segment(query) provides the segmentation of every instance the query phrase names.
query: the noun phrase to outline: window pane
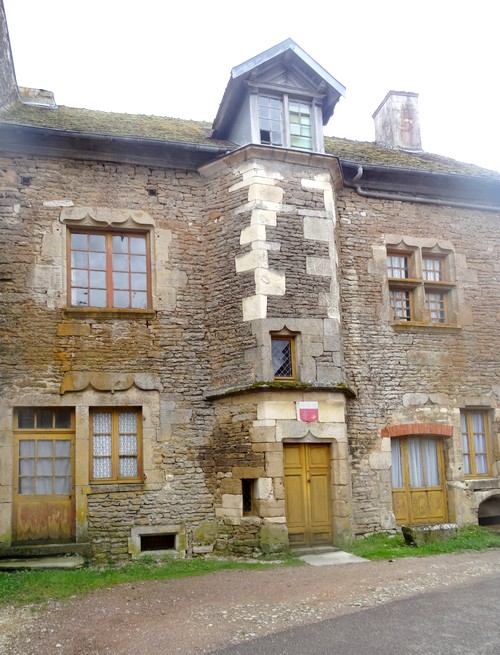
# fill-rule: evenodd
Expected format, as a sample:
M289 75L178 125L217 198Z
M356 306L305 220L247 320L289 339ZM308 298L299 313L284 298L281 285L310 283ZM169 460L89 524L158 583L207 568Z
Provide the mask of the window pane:
M104 458L100 457L98 458L94 458L93 463L93 478L97 479L110 478L112 477L112 465L111 458Z
M147 309L147 293L136 291L132 291L132 308L137 309Z
M100 253L90 252L89 255L89 268L93 270L104 271L106 270L106 253Z
M411 321L411 300L410 291L402 290L390 289L390 305L393 311L395 320Z
M120 457L120 469L119 474L121 478L130 477L137 477L138 473L137 463L137 459L134 457Z
M137 439L135 435L120 435L119 444L119 449L120 455L137 455Z
M445 308L445 297L444 293L437 293L425 292L425 304L429 314L430 321L436 323L443 323L446 321Z
M91 289L95 289L106 290L106 273L98 271L90 271L90 285Z
M130 284L131 289L140 291L147 290L147 278L145 274L139 273L135 273L131 275Z
M423 446L425 470L425 474L426 486L439 486L440 483L439 478L439 474L437 450L437 445L435 440L431 439L425 439L422 444Z
M52 440L38 440L37 457L52 457L53 453L53 444Z
M84 250L84 251L88 250L88 235L79 233L71 233L71 248L74 250Z
M118 273L114 272L113 275L113 289L130 289L129 284L130 282L128 273Z
M35 410L31 408L23 408L18 410L18 429L34 429L35 425ZM35 442L28 442L31 443Z
M67 494L71 493L71 481L69 477L55 477L55 494Z
M443 281L442 266L442 260L439 258L422 258L422 271L424 280L433 281Z
M53 481L52 477L37 477L36 482L36 495L51 495L53 491Z
M88 286L88 280L89 278L87 270L75 269L71 271L71 282L73 287L83 287L86 289Z
M89 250L97 252L105 252L106 249L105 236L106 235L90 234L88 235L89 245Z
M72 413L70 409L59 409L55 411L55 427L60 429L69 428L71 427L71 419ZM57 444L66 444L66 443L70 444L70 442L62 441L61 442L57 442ZM57 445L56 447L56 453L57 451Z
M58 457L71 457L71 440L59 440L55 442L55 455Z
M113 254L113 271L129 271L129 265L130 259L128 255L118 254Z
M21 440L19 444L19 453L20 457L34 457L35 453L35 440Z
M93 440L93 454L96 456L111 456L112 450L112 440L111 435L94 435Z
M420 439L408 439L408 454L410 474L410 486L414 488L417 487L421 487L425 486L424 481L424 477L421 446Z
M19 478L19 486L18 493L22 495L33 495L35 492L35 481L34 477L29 477L25 478Z
M73 288L71 291L71 304L74 306L89 306L89 293L87 289L77 289Z
M89 296L89 305L92 307L106 307L106 290L99 290L91 289Z
M126 308L130 307L130 297L128 291L115 291L113 295L114 299L114 307L119 308Z
M53 427L53 409L37 409L36 412L36 423L37 429L49 429Z
M145 237L130 237L130 253L138 255L144 255L146 252L146 241Z
M69 476L71 471L71 460L68 458L59 458L55 460L55 468L54 473L58 476Z
M19 475L24 476L34 476L35 472L35 460L31 458L24 459L19 459Z
M112 416L110 412L95 412L93 415L93 419L92 421L94 434L98 433L102 433L111 434L111 430Z
M392 278L396 278L400 279L409 277L408 257L404 255L387 255L387 273L388 277Z
M129 238L124 235L118 235L112 237L112 253L129 253Z
M402 462L401 457L401 445L399 439L391 439L391 445L392 465L391 470L392 488L402 488L403 486Z
M146 262L146 257L137 255L135 255L130 257L130 270L133 272L146 273L147 269Z
M37 461L37 476L52 476L53 472L53 462L52 458L38 458Z
M274 375L277 377L293 377L292 347L291 339L278 339L272 338L272 355L274 370Z
M73 251L71 254L71 266L74 268L82 268L87 269L89 265L89 260L88 253L86 252Z
M135 433L137 429L137 412L119 412L119 433Z

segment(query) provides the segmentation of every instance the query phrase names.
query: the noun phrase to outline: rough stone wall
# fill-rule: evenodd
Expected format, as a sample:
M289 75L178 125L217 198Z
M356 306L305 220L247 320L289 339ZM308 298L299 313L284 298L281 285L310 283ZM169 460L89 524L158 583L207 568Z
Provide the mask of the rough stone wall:
M357 398L348 402L348 430L352 461L354 521L356 534L368 533L381 527L391 527L390 474L390 439L380 439L380 429L390 424L435 421L454 425L455 438L446 442L447 477L451 508L459 519L470 520L471 496L461 468L460 408L467 406L490 408L493 418L498 405L500 373L498 319L500 315L498 218L494 213L434 206L366 199L347 190L339 195L341 289L345 359L349 380L357 392ZM454 254L460 327L445 328L425 326L394 328L389 310L385 257L386 235L396 235L452 243ZM498 408L491 436L494 458L498 461L500 454L498 440ZM497 476L499 471L496 463L492 473Z
M193 173L93 162L21 157L0 160L0 185L3 190L0 205L2 223L0 256L2 269L2 332L3 406L79 404L78 389L69 388L70 394L60 396L61 384L68 374L79 376L89 374L92 380L115 376L149 374L161 391L154 427L154 444L148 452L150 476L141 487L106 493L100 484L88 490L88 518L88 536L94 543L96 556L121 555L126 543L121 540L132 524L184 521L193 527L213 518L213 502L205 482L205 473L214 469L205 447L211 430L211 408L202 396L209 379L208 357L205 340L204 273L205 253L201 236L205 217L205 185L199 176ZM153 260L153 274L166 283L155 297L155 311L146 317L97 314L80 316L65 312L66 302L63 237L66 227L60 222L61 206L72 205L145 212L154 219L158 260L162 259L162 270L156 270ZM91 398L91 405L127 405L134 393L118 391ZM12 437L11 427L2 441L6 445ZM203 470L198 455L209 460ZM3 506L10 505L10 494Z

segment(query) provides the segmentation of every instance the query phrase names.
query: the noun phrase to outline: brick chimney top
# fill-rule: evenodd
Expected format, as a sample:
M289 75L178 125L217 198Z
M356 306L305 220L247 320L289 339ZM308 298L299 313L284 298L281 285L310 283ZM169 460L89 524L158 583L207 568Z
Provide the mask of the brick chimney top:
M375 140L377 144L391 148L413 151L422 151L418 105L418 94L411 92L396 91L390 90L372 116L375 123Z

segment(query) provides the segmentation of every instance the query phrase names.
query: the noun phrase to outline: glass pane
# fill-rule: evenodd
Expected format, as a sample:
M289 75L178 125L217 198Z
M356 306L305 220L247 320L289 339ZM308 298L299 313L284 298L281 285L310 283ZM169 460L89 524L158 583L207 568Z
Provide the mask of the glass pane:
M53 409L37 409L36 412L36 423L37 429L49 429L53 427Z
M136 433L137 429L137 412L119 412L119 433Z
M38 442L37 457L52 457L53 453L53 440L39 440Z
M147 269L146 264L146 257L137 255L130 256L130 269L132 272L145 273Z
M35 410L31 408L22 408L18 410L18 429L34 429L35 425Z
M38 477L36 481L36 495L49 495L53 493L53 481L52 477Z
M94 412L92 420L94 434L99 433L111 433L111 428L112 416L110 412Z
M93 440L93 454L96 456L111 456L112 450L112 440L111 435L94 435Z
M25 478L19 478L19 486L18 493L22 495L33 495L35 492L35 481L33 477L29 477Z
M292 347L290 339L276 339L272 338L272 355L274 370L274 375L277 377L292 377L293 373L292 358Z
M463 462L464 460L464 474L469 476L472 472L471 467L471 462L470 455L464 453Z
M87 289L74 289L74 287L71 291L71 302L72 306L88 306L89 304L88 298L89 296Z
M137 439L135 435L120 435L119 446L120 456L125 455L137 455Z
M19 459L19 475L27 476L26 475L34 476L35 472L35 460L30 458L31 459Z
M481 413L474 413L472 416L472 421L473 429L474 433L484 433L485 431L484 420L484 415Z
M129 253L129 238L124 235L118 235L112 237L112 253Z
M116 289L129 289L129 283L130 281L128 273L121 273L113 272L113 287L116 291Z
M111 478L112 472L111 458L100 458L94 458L93 463L93 477L96 479Z
M120 457L120 467L119 475L121 478L128 477L137 477L138 473L137 464L137 459L134 457Z
M88 252L83 252L77 251L71 253L71 265L73 268L88 269Z
M89 234L89 250L94 251L101 252L105 252L105 235Z
M61 429L67 428L71 428L71 419L72 413L70 409L59 409L55 411L55 427ZM60 443L69 443L71 442L61 441ZM56 447L56 453L57 451L57 445Z
M55 494L71 494L71 482L69 477L56 477L55 480Z
M55 453L57 457L70 457L71 453L71 440L61 440L55 442Z
M410 487L424 487L424 480L422 456L420 439L408 439L408 454L410 474Z
M80 269L73 269L71 272L71 282L72 286L79 287L88 287L88 271Z
M95 290L96 289L106 289L106 273L103 271L90 271L90 287Z
M392 488L402 488L403 486L402 466L401 455L401 447L399 439L391 439L391 447L392 463L391 472Z
M91 289L89 297L89 305L92 307L106 307L106 290L99 290Z
M423 442L424 459L425 469L426 486L439 486L440 482L439 477L438 459L437 450L437 444L435 440L429 439L425 439Z
M102 271L106 270L106 253L99 253L91 252L89 255L89 268L93 270L98 270Z
M113 271L129 271L129 263L130 259L128 255L119 255L115 254L113 257Z
M147 275L140 273L132 273L131 276L131 289L136 290L147 290Z
M35 440L21 440L19 444L19 453L20 457L34 457L35 453Z
M52 476L53 472L53 458L39 458L36 465L37 471L37 476Z
M477 475L484 475L488 473L488 466L487 455L485 454L476 454L476 471Z
M130 307L130 297L128 291L114 291L114 297L113 306L117 308L126 308Z
M79 233L71 233L71 248L74 250L88 250L88 235Z
M147 294L144 292L133 291L132 294L132 308L137 309L147 309Z
M138 255L146 253L146 239L143 237L130 237L130 252Z
M55 460L55 475L60 476L69 476L71 472L71 460L68 458L59 458Z

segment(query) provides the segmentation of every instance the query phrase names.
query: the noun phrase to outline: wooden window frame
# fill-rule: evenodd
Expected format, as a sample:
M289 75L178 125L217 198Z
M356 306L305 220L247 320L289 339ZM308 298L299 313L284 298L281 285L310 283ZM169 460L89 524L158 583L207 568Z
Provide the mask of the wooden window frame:
M315 131L314 108L314 102L312 98L305 98L297 97L293 94L261 90L258 94L257 105L257 129L259 137L259 143L276 147L287 148L307 152L313 152L315 145ZM281 144L274 143L262 139L260 108L259 98L266 98L279 100L281 104ZM292 144L293 137L300 136L291 134L291 113L295 114L298 112L291 112L290 107L290 102L308 106L309 110L311 136L301 137L310 139L310 147L305 148ZM299 110L298 116L304 115ZM302 122L299 121L299 125L303 127Z
M387 254L386 272L389 291L389 302L393 318L393 323L399 325L407 325L448 326L452 324L450 319L452 307L451 294L457 285L451 277L450 253L417 247L408 248L405 244L405 247L387 247ZM392 291L402 291L409 294L410 306L410 313L409 318L405 318L396 316L391 295ZM433 318L431 309L427 300L429 294L438 294L442 296L443 304L443 317ZM407 266L399 269L407 275L406 277L393 277L388 274L395 271L389 261L389 257L407 258ZM440 261L439 279L427 279L432 270L424 266L427 261Z
M467 439L468 451L463 450L464 456L464 478L469 479L486 478L491 477L492 463L491 446L490 439L488 411L479 409L466 409L461 411L461 422L462 444L462 450L464 447L464 439ZM486 453L477 453L474 441L473 416L478 414L482 415L483 418ZM479 454L486 455L487 465L487 473L477 473L477 466L476 459ZM470 464L470 473L465 472L465 455L468 455ZM466 425L466 432L464 431L463 426L464 420Z
M89 421L89 463L90 467L89 478L91 484L108 484L139 483L143 482L144 476L143 472L142 423L142 409L137 407L95 407L90 410ZM120 461L119 442L118 419L120 412L132 412L136 413L137 419L137 476L133 477L120 477L119 472ZM97 413L111 413L111 440L112 444L111 453L111 476L106 478L102 477L94 477L94 459L93 444L94 440L93 421L93 416Z
M287 341L290 345L290 351L291 367L292 371L290 376L284 376L276 375L275 367L273 361L273 365L274 379L277 380L290 381L297 380L296 353L296 336L292 334L286 333L271 333L271 349L273 341Z
M136 312L152 309L152 284L150 243L150 233L146 230L114 229L103 230L81 227L73 227L68 230L67 247L67 289L68 307L72 309L92 310L101 311L112 310ZM105 251L106 265L105 271L106 281L106 306L72 304L72 288L84 288L72 285L72 234L98 235L104 236L106 247ZM116 236L123 236L135 238L143 238L145 243L146 273L146 307L136 308L131 306L121 307L115 305L113 297L115 289L113 284L112 239ZM90 269L78 269L75 266L75 270L92 270ZM128 289L129 295L134 289Z

